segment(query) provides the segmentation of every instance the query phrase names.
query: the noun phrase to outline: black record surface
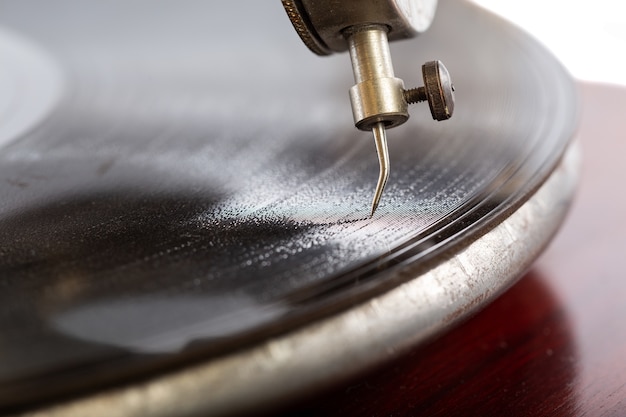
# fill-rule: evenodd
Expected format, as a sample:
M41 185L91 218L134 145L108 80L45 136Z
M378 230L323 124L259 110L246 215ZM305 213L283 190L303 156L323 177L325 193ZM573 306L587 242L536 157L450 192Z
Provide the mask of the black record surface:
M0 155L0 406L9 406L156 370L184 361L225 353L340 309L401 282L397 272L408 263L432 261L465 239L482 233L524 202L555 167L571 136L576 114L574 90L567 74L539 45L517 30L474 7L460 2L441 2L433 28L420 38L392 45L396 74L408 84L420 84L421 63L440 58L451 71L457 93L456 113L449 122L431 121L427 105L413 106L410 122L388 132L392 174L376 216L367 219L378 170L373 139L353 127L347 91L353 82L348 55L317 58L301 44L279 2L241 1L234 2L182 1L0 0L0 25L39 45L52 59L62 75L60 99L44 119L4 143Z

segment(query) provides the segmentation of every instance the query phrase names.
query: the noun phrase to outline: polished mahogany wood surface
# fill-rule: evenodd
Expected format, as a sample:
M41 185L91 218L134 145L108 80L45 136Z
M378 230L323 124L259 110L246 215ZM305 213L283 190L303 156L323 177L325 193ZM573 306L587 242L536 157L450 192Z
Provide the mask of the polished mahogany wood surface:
M380 370L352 381L316 397L286 412L294 415L433 416L481 415L490 416L626 416L626 186L626 88L612 86L581 84L580 89L583 108L579 137L583 150L583 172L580 188L573 208L560 234L528 274L506 293L472 319L427 345L416 349Z

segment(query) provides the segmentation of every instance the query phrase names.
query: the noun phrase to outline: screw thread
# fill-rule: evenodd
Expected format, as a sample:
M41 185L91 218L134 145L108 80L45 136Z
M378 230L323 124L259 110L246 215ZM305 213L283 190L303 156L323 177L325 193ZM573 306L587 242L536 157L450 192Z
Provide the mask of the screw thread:
M404 90L404 98L408 104L413 104L427 100L427 96L426 92L425 87L419 87L411 89L407 90Z

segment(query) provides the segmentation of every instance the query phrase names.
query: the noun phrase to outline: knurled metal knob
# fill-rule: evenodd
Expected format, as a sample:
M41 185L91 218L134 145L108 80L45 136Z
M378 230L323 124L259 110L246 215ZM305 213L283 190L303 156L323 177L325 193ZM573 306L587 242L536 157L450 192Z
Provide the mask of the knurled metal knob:
M428 101L432 117L438 121L446 120L452 117L455 102L454 89L449 72L442 62L437 60L425 63L422 67L422 71L424 86L404 91L404 97L408 104L411 104L423 101Z

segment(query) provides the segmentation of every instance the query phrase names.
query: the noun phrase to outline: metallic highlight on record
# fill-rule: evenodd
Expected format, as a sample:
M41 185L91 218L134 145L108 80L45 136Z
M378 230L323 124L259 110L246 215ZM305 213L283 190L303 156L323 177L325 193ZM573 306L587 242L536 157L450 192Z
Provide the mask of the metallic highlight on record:
M519 276L519 271L527 269L556 231L565 216L575 189L580 165L578 148L574 145L556 171L531 199L494 229L475 241L461 247L457 254L427 271L413 270L417 278L337 315L309 324L288 334L250 348L140 383L104 392L44 410L38 417L109 417L112 409L120 416L188 416L207 413L213 416L226 416L256 414L266 407L299 397L316 388L342 379L389 360L412 345L448 328L458 319L458 312L470 313L476 306L474 296L479 293L487 303L509 286ZM469 283L477 290L474 294L465 284Z
M62 4L32 0L3 0L0 25L39 45L61 68L65 91L48 115L18 135L0 154L0 408L16 411L61 398L69 402L47 412L97 415L79 408L90 404L106 414L119 405L118 415L162 415L175 409L178 415L206 414L209 400L222 401L251 398L242 408L296 394L380 361L444 329L506 288L538 253L558 225L571 191L571 174L536 205L526 205L556 169L575 129L576 93L565 71L543 48L516 29L464 2L442 1L432 28L413 42L398 43L394 49L394 66L402 74L435 56L446 63L458 88L454 118L435 124L426 106L416 107L409 123L394 129L388 153L395 170L374 217L369 219L372 184L381 173L369 140L354 128L345 92L352 82L345 58L322 60L310 54L294 35L281 7L253 0L215 4L200 0L109 0L63 0ZM310 352L310 378L295 378L295 353ZM245 386L221 372L243 363L254 378ZM402 305L378 302L400 292L412 303ZM468 250L479 240L493 250ZM329 344L325 338L332 329L332 351L316 349ZM521 232L506 221L521 218ZM233 30L232 21L255 32ZM298 344L303 351L285 349Z

